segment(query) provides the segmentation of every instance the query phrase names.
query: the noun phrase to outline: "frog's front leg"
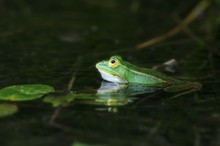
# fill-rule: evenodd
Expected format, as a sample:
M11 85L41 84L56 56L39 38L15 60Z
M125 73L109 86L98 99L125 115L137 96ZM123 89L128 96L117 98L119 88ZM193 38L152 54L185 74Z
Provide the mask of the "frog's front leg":
M200 83L196 82L184 82L186 83L174 84L168 87L164 88L164 91L169 92L182 92L178 94L171 98L174 98L185 94L189 94L189 93L197 91L201 89L202 85Z

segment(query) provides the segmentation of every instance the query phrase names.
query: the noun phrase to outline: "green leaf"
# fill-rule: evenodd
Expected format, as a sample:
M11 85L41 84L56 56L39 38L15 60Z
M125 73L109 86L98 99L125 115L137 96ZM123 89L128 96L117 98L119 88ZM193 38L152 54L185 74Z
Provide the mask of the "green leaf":
M12 115L18 111L18 107L16 105L10 104L0 104L0 118L7 116L8 116Z
M17 85L6 87L0 90L0 100L20 101L31 100L42 97L44 95L51 92L54 92L54 88L50 86L41 84L31 84L29 85Z

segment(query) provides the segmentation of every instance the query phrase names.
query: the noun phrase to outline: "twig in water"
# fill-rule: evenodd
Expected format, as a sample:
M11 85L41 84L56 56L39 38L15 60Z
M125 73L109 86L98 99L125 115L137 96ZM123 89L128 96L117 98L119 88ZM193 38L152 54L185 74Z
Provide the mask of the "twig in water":
M136 108L137 106L145 101L150 98L155 96L160 92L157 92L152 94L148 96L147 96L141 100L139 100L136 104L132 106L132 108Z
M185 26L179 16L177 16L175 17L177 22L178 22L179 25L181 25L182 29L183 32L189 36L189 37L200 45L203 45L204 44L202 40L198 37L186 26Z
M144 42L140 44L135 48L139 49L143 49L144 48L152 45L159 42L171 37L175 35L183 30L183 26L186 27L188 25L204 11L210 4L209 0L201 0L199 4L192 10L182 22L183 23L181 23L174 28L169 31L166 33L155 38L153 38Z
M75 69L68 84L67 91L71 91L72 88L76 78L76 75L78 71L79 67L81 63L81 57L78 57L78 58L75 64L74 65Z
M58 106L60 107L56 108L54 112L49 121L49 124L52 125L57 128L64 130L71 130L71 129L67 127L56 122L56 119L59 115L62 108L62 106ZM78 58L75 64L74 63L74 68L75 68L70 80L68 84L67 90L68 92L71 91L72 88L76 77L76 73L78 72L79 67L81 63L81 57L78 57Z
M60 107L56 108L56 109L51 117L49 121L49 124L59 129L67 131L67 130L71 130L71 129L63 125L56 122L56 118L57 118L60 112L61 108L62 107Z

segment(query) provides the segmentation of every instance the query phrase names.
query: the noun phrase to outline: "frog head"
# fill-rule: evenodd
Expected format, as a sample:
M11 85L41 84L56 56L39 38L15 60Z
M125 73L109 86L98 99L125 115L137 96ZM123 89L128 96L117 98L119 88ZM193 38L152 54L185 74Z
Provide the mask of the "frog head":
M123 83L127 83L126 78L125 80L126 76L126 69L127 71L125 63L120 56L116 55L117 56L112 56L109 60L105 60L97 63L96 66L96 67L100 73L103 79L111 82Z

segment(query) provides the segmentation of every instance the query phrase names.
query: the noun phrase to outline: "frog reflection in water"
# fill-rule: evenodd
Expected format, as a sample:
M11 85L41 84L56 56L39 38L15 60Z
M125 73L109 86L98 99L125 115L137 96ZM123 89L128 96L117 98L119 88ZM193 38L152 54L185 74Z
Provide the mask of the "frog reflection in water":
M112 82L124 84L140 84L153 87L159 87L164 89L164 91L169 92L176 92L181 91L183 92L177 96L184 94L199 90L201 88L201 84L196 82L185 81L176 79L168 76L157 71L151 69L143 68L139 67L128 62L123 60L120 56L113 56L107 61L102 61L96 64L96 67L100 73L103 79Z

